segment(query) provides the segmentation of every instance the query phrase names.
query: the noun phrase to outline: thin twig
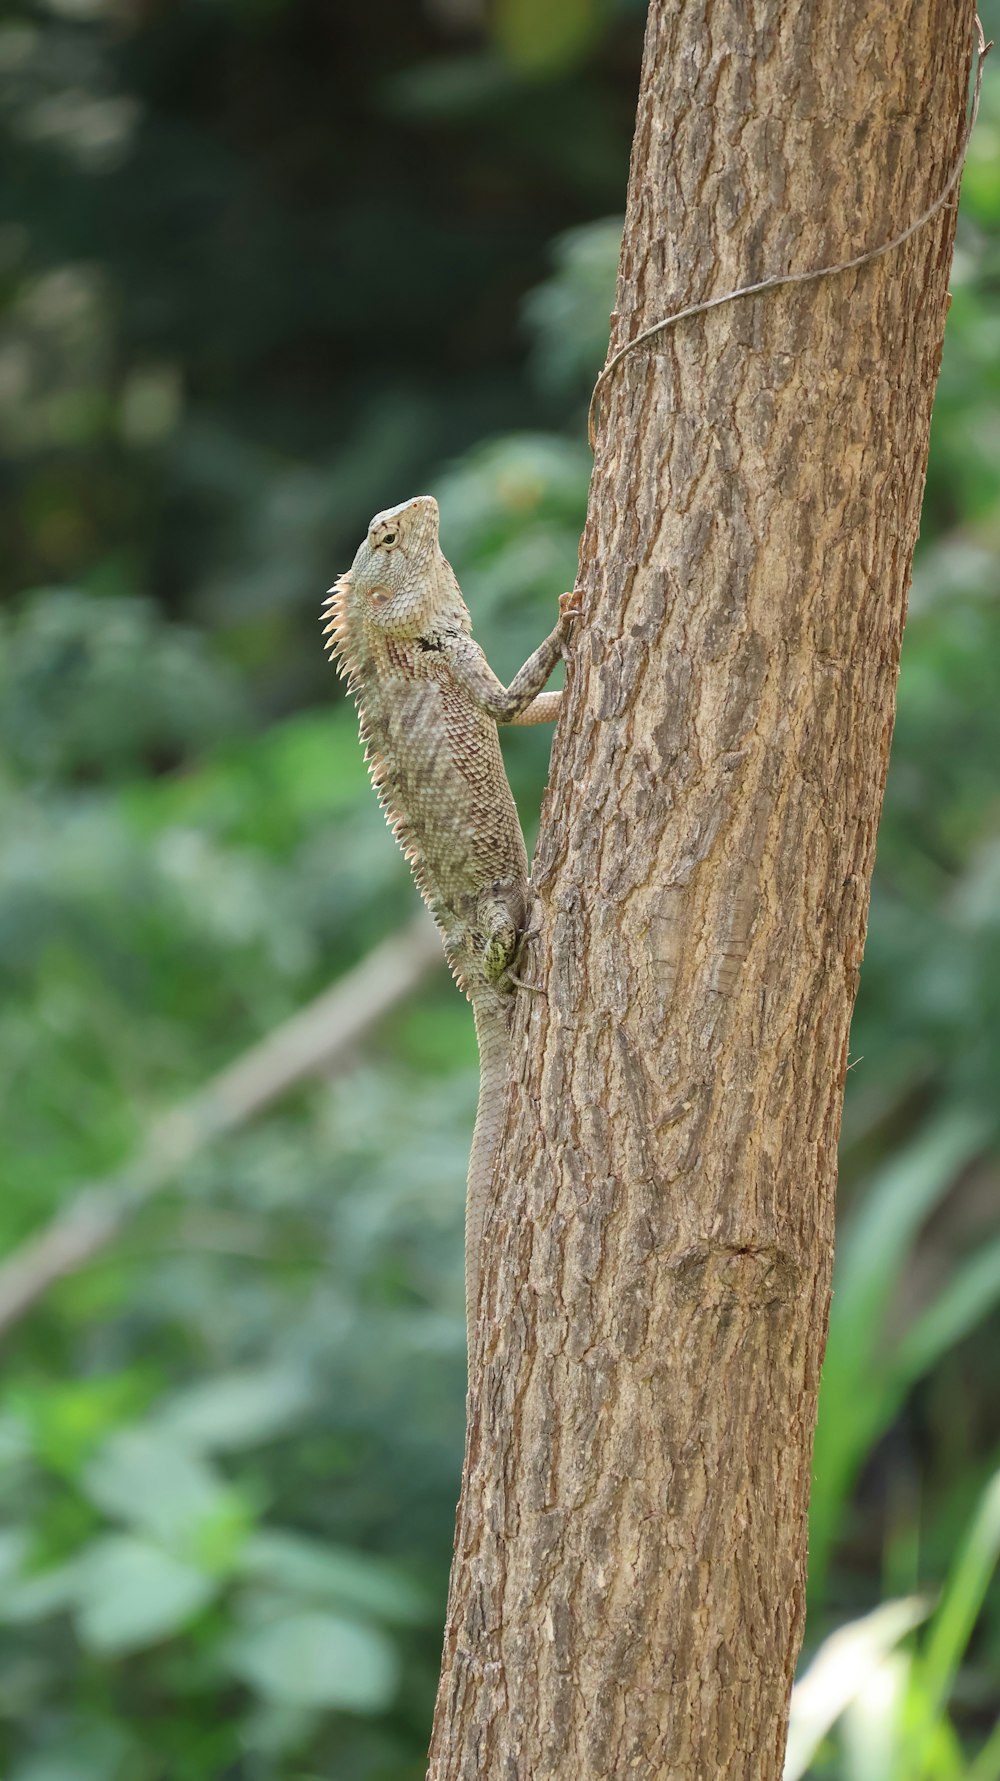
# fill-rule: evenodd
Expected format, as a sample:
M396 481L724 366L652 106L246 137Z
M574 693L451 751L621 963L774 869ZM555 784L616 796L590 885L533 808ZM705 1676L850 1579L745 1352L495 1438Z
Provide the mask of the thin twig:
M778 275L728 291L715 297L689 305L642 330L613 354L601 372L594 386L588 411L588 435L591 451L595 448L598 405L601 391L622 361L645 343L685 320L705 313L741 298L780 288L814 281L866 265L896 249L926 224L944 207L960 178L979 109L984 61L994 43L986 41L980 19L975 15L975 77L971 109L959 152L945 186L932 203L904 229L892 238L845 260L818 268Z
M114 1241L127 1221L213 1141L247 1124L307 1078L342 1062L351 1049L443 959L440 944L432 924L422 917L382 943L336 983L213 1078L203 1088L155 1123L135 1159L118 1174L79 1190L66 1209L21 1246L0 1267L0 1334L18 1322L58 1280L73 1272Z

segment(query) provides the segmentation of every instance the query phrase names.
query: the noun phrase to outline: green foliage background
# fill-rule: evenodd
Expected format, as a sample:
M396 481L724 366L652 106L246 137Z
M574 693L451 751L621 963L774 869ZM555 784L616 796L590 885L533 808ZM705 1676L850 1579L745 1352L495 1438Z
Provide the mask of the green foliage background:
M523 661L572 578L588 477L584 404L605 346L642 34L639 0L331 6L323 0L51 0L7 7L0 28L0 371L4 609L0 616L0 1073L4 1119L0 1240L6 1252L138 1150L156 1117L305 1002L409 916L414 896L367 787L354 728L318 645L318 601L376 509L429 486L483 641L501 674ZM337 1072L204 1155L12 1332L0 1389L0 1770L7 1781L406 1781L424 1774L464 1421L460 1205L476 1078L470 1019L442 973ZM1000 86L991 69L965 178L949 322L845 1120L841 1252L816 1458L809 1651L836 1629L857 1660L839 1710L798 1711L799 1772L861 1781L1000 1776L1000 1602L996 1590L1000 1264L995 1146L1000 1072ZM530 828L545 770L547 736L513 735L508 764Z

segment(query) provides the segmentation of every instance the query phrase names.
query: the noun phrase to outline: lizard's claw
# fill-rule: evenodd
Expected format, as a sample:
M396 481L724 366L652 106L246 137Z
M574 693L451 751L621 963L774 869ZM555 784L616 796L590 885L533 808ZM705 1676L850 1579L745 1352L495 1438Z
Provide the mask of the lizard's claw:
M547 996L547 991L539 985L527 981L512 970L508 975L508 981L519 989L538 995ZM527 945L533 940L539 937L542 931L540 925L537 924L524 930L520 935L517 953L514 963L518 964Z
M582 616L583 609L580 603L582 595L580 590L575 589L560 595L559 602L560 625L566 629L570 629L574 620ZM564 635L560 644L560 652L564 661L570 661L572 652Z

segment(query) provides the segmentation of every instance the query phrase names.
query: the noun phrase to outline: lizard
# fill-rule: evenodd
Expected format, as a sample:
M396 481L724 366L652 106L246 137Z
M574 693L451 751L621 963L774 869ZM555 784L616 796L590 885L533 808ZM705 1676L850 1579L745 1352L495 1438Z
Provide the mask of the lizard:
M529 899L528 862L521 827L501 756L497 725L551 722L558 714L562 693L541 691L566 646L576 609L571 592L560 597L558 623L505 688L472 635L471 616L440 543L438 504L425 494L375 514L350 568L329 591L323 610L327 650L358 706L360 735L374 788L440 934L453 977L472 1005L480 1060L479 1100L468 1170L465 1235L466 1322L470 1370L474 1351L484 1223L500 1131L519 958L525 938Z

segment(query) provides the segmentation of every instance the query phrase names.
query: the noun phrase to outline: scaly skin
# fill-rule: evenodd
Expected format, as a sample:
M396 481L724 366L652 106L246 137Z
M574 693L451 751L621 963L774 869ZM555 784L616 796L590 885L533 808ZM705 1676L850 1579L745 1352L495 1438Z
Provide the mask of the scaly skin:
M350 569L333 587L325 609L328 647L358 704L361 731L373 784L439 930L453 974L473 1005L480 1056L480 1096L468 1174L466 1217L466 1301L470 1364L477 1318L482 1237L502 1114L518 955L524 935L528 898L528 863L520 825L501 756L497 724L548 722L558 715L560 693L540 693L568 638L573 615L571 594L561 597L559 623L505 689L471 635L471 620L454 574L440 548L438 507L432 496L419 496L376 515Z

